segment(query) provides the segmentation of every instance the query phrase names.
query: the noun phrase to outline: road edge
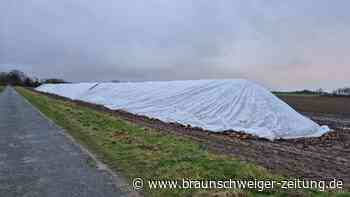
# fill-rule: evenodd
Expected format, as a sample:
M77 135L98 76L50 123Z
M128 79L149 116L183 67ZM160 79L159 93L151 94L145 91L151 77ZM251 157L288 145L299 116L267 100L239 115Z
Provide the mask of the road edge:
M65 137L81 150L83 154L85 154L96 163L96 167L98 170L107 172L113 178L114 184L117 188L118 188L129 197L139 197L143 196L138 192L134 190L132 186L122 174L113 170L106 164L99 160L95 154L90 151L81 144L77 142L72 135L69 134L65 129L58 125L52 120L50 119L31 103L23 96L19 93L17 92L15 88L7 86L9 87L6 88L12 88L16 94L17 94L23 98L26 103L27 103L45 119L52 125L56 127L60 130L59 134L63 135Z

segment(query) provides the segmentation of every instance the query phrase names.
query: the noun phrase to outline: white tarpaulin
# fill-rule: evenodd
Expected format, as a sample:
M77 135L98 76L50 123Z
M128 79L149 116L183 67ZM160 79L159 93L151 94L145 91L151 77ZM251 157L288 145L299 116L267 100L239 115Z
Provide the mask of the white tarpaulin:
M327 126L320 126L297 112L270 92L257 84L246 80L205 80L183 81L149 82L109 83L87 83L69 84L43 85L37 88L37 90L55 94L70 98L103 105L108 108L113 109L120 109L133 113L159 119L166 122L177 122L187 125L187 124L216 132L227 130L243 131L257 136L271 139L282 138L317 137L329 131Z

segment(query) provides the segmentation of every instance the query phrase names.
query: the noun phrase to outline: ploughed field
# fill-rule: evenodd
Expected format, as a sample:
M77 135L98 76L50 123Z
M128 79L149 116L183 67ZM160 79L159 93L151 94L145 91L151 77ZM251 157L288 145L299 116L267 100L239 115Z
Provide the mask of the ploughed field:
M350 128L350 97L339 97L317 96L280 96L278 97L291 106L298 111L311 118L320 124L328 124L331 128L336 129Z
M118 110L111 110L102 106L80 101L76 101L50 94L38 92L40 94L44 94L57 99L68 100L77 104L90 107L94 109L109 113L123 119L137 124L146 127L154 129L159 132L169 133L189 138L200 144L202 148L229 154L241 160L255 163L261 165L275 173L293 177L301 177L312 180L326 180L339 179L343 180L346 188L350 189L350 129L349 106L350 98L310 97L282 96L282 99L298 111L310 117L320 124L326 124L335 130L317 138L304 138L285 140L279 140L271 141L246 134L233 132L217 133L209 132L199 128L194 128L172 123L166 123L156 119L141 116Z
M338 97L318 96L280 96L278 97L287 103L295 109L300 112L312 113L312 114L321 116L330 115L335 116L341 118L346 118L350 119L350 97Z

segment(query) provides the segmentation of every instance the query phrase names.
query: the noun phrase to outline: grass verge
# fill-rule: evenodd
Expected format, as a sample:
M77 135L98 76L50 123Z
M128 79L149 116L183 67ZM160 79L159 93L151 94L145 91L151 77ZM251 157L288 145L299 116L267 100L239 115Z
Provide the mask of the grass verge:
M5 88L5 86L1 85L0 86L0 94Z
M123 120L109 114L97 111L87 107L80 106L72 102L55 99L30 91L26 89L17 87L16 90L48 117L62 127L80 143L86 147L113 169L121 172L131 180L137 177L141 178L147 182L147 180L180 180L184 179L201 180L226 180L230 179L241 180L261 180L282 179L282 177L273 175L263 168L255 165L239 161L230 156L221 154L214 153L205 149L199 144L193 142L189 139L172 135L170 134L166 135L151 129L139 126ZM334 196L334 194L316 192L312 191L287 191L279 189L261 192L254 190L241 190L233 189L229 190L189 189L156 189L150 190L145 183L144 195L149 196L272 196Z

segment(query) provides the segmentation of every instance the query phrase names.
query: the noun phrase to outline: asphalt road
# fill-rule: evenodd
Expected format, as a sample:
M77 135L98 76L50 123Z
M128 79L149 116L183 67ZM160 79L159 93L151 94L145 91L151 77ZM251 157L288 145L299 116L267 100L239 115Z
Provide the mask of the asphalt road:
M0 197L107 197L124 196L125 194L114 184L116 177L111 175L106 171L97 169L93 164L92 166L90 157L68 138L62 134L63 130L57 127L45 118L38 112L17 93L11 88L6 88L4 92L0 93Z

